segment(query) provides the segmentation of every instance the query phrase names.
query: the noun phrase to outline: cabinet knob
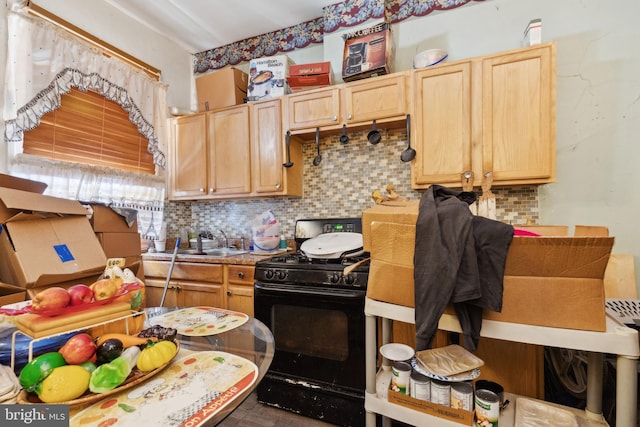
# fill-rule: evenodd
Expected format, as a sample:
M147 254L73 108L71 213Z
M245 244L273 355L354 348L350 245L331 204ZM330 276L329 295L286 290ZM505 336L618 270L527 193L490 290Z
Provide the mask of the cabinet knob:
M238 278L242 279L244 278L244 274L243 272L239 272L238 274Z
M350 120L352 119L352 115L350 112L347 116L347 119Z
M213 187L211 188L209 188L209 193L214 193L214 191L215 191Z
M227 291L226 294L228 296L232 296L232 292L231 291Z
M332 121L335 121L333 122L337 121L337 116L335 115L332 116Z
M204 188L200 188L199 191L202 193L204 193L205 189L204 191Z
M181 290L181 286L177 285L174 287L177 291L180 291Z
M281 185L282 184L279 183L275 184L275 188L278 189L282 188L281 187Z

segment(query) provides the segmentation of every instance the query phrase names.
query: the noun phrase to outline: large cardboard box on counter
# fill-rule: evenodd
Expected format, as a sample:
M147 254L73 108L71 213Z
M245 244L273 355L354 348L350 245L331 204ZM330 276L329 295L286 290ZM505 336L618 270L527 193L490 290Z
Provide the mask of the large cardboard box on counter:
M243 71L233 67L227 67L215 72L195 78L198 103L198 108L199 112L209 111L235 105L243 104L247 95L248 75Z
M138 233L137 212L132 209L119 209L118 212L107 205L91 203L90 205L92 212L90 218L90 222L95 233Z
M572 329L605 331L605 303L603 279L614 241L614 237L530 237L516 236L511 243L506 260L502 312L485 311L484 318L498 321ZM414 294L413 267L415 240L415 228L419 202L415 201L392 205L377 205L362 213L364 249L372 254L367 293L369 298L406 306L414 307Z
M25 301L26 297L26 289L0 282L0 307L5 305L17 303Z
M106 256L109 258L118 258L135 257L141 255L141 242L139 233L130 233L96 233L97 238L102 246Z
M45 286L89 275L104 269L106 261L105 254L96 237L86 215L86 209L78 202L0 186L0 256L2 260L0 264L0 281L13 285L28 288Z

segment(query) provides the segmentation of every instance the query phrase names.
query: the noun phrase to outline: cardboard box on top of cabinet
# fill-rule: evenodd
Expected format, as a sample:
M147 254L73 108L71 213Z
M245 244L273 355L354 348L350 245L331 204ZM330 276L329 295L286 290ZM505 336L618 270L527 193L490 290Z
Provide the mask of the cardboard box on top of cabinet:
M247 95L248 75L243 71L233 67L227 67L209 74L195 78L198 103L198 108L199 112L208 111L235 105L243 104Z
M0 256L2 260L0 264L0 281L13 285L28 288L35 288L90 275L105 268L106 256L92 229L86 214L86 209L76 201L47 196L35 192L13 189L13 182L0 176Z
M345 82L362 79L375 76L385 75L391 72L392 54L393 49L390 25L386 23L382 23L370 28L357 31L344 35L345 41L343 56L342 77Z
M603 279L614 241L614 237L567 237L562 228L551 227L553 237L546 236L540 237L515 236L510 246L506 261L502 309L501 313L485 310L484 315L485 319L533 325L597 331L604 331L606 327L604 286ZM415 243L415 226L420 202L412 201L391 206L377 205L363 212L363 229L364 249L372 254L367 293L369 298L410 307L414 306L413 264ZM603 226L596 229L607 230ZM544 230L539 226L536 231Z
M292 92L296 92L304 90L330 86L333 82L333 74L331 68L331 63L327 61L328 62L312 63L296 65L291 65L290 70L290 76L286 78Z
M250 65L249 80L247 92L249 101L259 101L282 96L289 93L288 85L286 79L289 75L289 67L295 63L286 55L277 55L279 56L266 57L254 59L250 61Z

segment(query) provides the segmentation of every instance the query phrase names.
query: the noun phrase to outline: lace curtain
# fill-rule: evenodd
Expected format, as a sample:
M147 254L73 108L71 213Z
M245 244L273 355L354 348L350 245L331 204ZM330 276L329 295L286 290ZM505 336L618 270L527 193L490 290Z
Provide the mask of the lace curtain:
M166 116L166 85L151 78L144 73L116 59L104 56L101 51L53 24L42 19L28 15L24 0L9 0L7 18L8 41L4 93L5 100L3 114L10 174L48 183L46 194L58 197L111 204L133 203L141 207L147 206L155 211L162 206L164 198L164 175L167 133ZM61 95L69 92L73 86L81 90L91 89L122 106L129 114L130 120L149 141L149 149L156 165L156 175L141 174L73 163L59 162L23 154L23 132L38 126L42 116L60 106Z

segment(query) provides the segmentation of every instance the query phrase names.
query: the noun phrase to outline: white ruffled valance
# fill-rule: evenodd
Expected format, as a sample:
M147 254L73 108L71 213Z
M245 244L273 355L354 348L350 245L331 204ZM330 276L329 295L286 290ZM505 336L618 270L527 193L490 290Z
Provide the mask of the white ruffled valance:
M109 194L109 198L138 199L144 201L158 201L158 195L164 195L164 181L158 178L164 175L167 133L166 116L166 85L151 78L143 72L117 59L105 56L99 49L49 22L27 14L27 8L24 1L8 0L10 8L7 14L8 41L4 93L3 117L5 124L5 141L7 145L10 172L33 179L38 175L45 177L49 173L66 176L49 179L51 193L66 193L65 187L73 187L75 182L84 188L74 188L67 193L84 193L86 185L99 192L83 200L94 200L112 191L100 190L111 178L116 185L124 182L126 194ZM82 165L71 164L66 166L59 162L53 162L23 154L23 132L36 127L42 116L60 106L61 95L69 92L74 87L83 91L92 90L119 104L129 115L130 120L149 141L149 151L153 156L158 177L138 177L134 174ZM141 181L152 187L150 191L130 191ZM137 183L132 187L126 187L132 182Z

